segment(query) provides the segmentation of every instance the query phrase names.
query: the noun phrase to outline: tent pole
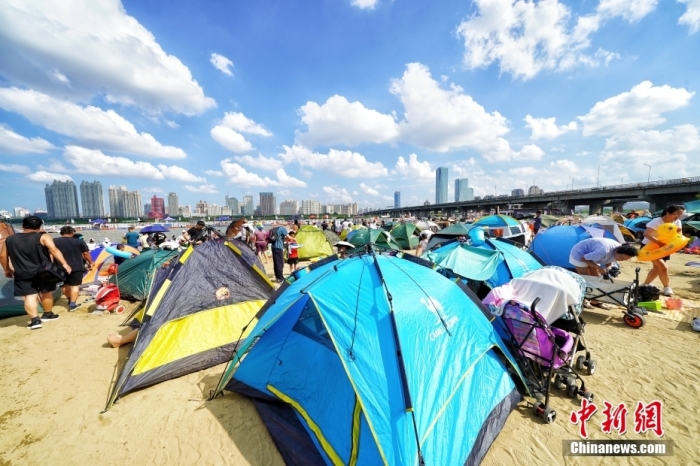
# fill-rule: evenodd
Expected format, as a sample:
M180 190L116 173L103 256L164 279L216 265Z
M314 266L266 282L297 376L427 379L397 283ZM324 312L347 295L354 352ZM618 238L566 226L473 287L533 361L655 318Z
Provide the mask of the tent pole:
M393 306L393 298L389 290L377 260L376 253L370 245L368 248L371 252L374 262L375 267L386 293L389 305L389 313L392 331L392 336L396 349L396 354L401 381L405 411L410 412L413 424L413 428L417 447L419 465L424 465L424 460L422 454L413 405L411 398L406 374L406 370L399 338Z

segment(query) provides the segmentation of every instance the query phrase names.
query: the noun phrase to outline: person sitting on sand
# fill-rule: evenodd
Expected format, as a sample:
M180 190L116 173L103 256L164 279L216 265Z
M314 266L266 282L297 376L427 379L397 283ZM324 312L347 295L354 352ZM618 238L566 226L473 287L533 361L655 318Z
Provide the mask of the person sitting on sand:
M111 345L115 348L134 342L138 334L139 328L135 328L125 335L117 334L112 334L108 335L107 340Z

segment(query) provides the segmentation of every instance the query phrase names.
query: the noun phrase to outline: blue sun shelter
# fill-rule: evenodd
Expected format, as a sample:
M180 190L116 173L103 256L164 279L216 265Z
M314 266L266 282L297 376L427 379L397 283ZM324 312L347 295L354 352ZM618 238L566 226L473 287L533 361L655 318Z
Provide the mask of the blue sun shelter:
M529 272L542 268L544 264L533 254L522 249L510 241L498 238L489 239L482 236L478 241L474 233L481 229L476 227L469 232L470 241L453 241L445 244L433 251L426 253L422 257L469 280L481 281L487 284L491 289L507 283L514 278L522 277Z
M613 233L601 227L582 225L577 225L573 226L555 226L539 233L535 236L528 249L533 252L541 259L543 263L549 266L558 266L570 270L574 270L573 265L569 261L570 252L574 245L586 239L594 237L602 237L617 240Z
M520 396L506 366L517 372L515 363L494 330L488 312L464 286L443 277L430 268L432 264L412 256L396 257L368 252L342 260L330 260L291 283L285 283L258 314L259 322L233 357L218 386L217 393L225 389L251 397L286 464L357 464L416 465L422 462L435 465L478 464L488 450Z

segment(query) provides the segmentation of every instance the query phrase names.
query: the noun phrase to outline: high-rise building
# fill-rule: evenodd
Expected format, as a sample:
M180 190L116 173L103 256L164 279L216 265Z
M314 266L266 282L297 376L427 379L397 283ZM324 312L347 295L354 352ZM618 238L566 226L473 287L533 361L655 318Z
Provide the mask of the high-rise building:
M98 180L91 183L83 180L80 185L80 192L82 208L82 216L89 218L97 218L104 217L105 213L104 206L104 202L102 185Z
M150 217L151 212L152 210L152 206L150 203L146 203L145 205L144 203L143 214L145 216ZM152 216L151 218L153 218Z
M270 192L259 192L260 203L259 201L260 209L260 216L274 216L276 213L276 203L274 193Z
M22 218L28 215L29 215L30 211L27 209L23 207L14 207L13 212L14 210L14 217Z
M168 194L167 214L170 216L179 216L179 202L177 194L174 191Z
M208 212L208 203L205 201L200 200L200 201L196 203L195 208L195 213L202 214L207 214Z
M468 183L468 179L464 178L465 179L455 179L455 202L466 201L473 200L473 188L469 188Z
M288 199L280 203L280 207L279 214L285 216L296 215L298 212L298 204L297 200L292 199Z
M178 211L178 216L186 218L190 218L191 216L191 211L190 206L179 206Z
M540 189L538 186L534 185L532 186L530 186L528 190L528 196L539 195L540 195L544 194L544 190Z
M319 201L311 200L302 200L301 213L304 215L321 215L321 205Z
M511 196L514 197L522 197L525 195L525 191L522 189L516 188L511 191Z
M142 209L141 194L137 191L128 191L126 186L110 186L108 190L108 195L110 207L110 216L116 218L137 218L143 216Z
M436 169L436 204L442 204L448 202L448 168L444 167L440 167Z
M45 193L48 215L49 218L74 218L79 217L79 213L77 188L73 181L65 181L65 182L54 180L52 184L45 187Z
M401 192L399 191L395 191L394 196L394 207L395 209L399 209L401 206Z
M166 217L165 208L165 200L154 195L151 199L151 208L148 214L149 218L156 218L161 219Z
M232 215L236 216L240 215L240 209L238 199L234 197L229 197L227 194L225 197L225 203L227 207L231 209Z
M250 195L245 195L243 198L243 215L247 217L252 216L254 212L253 197Z

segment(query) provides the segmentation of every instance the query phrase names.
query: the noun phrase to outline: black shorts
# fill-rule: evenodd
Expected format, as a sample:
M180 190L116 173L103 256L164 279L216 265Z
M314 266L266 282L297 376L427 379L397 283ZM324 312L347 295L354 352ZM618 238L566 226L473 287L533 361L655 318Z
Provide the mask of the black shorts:
M291 265L296 264L298 264L299 260L298 258L288 258L287 263Z
M73 286L78 286L82 284L83 276L83 271L72 271L68 276L64 283L64 285Z
M31 279L22 280L14 279L14 297L28 296L40 293L52 292L56 290L57 284L55 283L46 283Z
M661 260L665 261L669 261L671 256L672 255L667 255L669 256L662 257Z

